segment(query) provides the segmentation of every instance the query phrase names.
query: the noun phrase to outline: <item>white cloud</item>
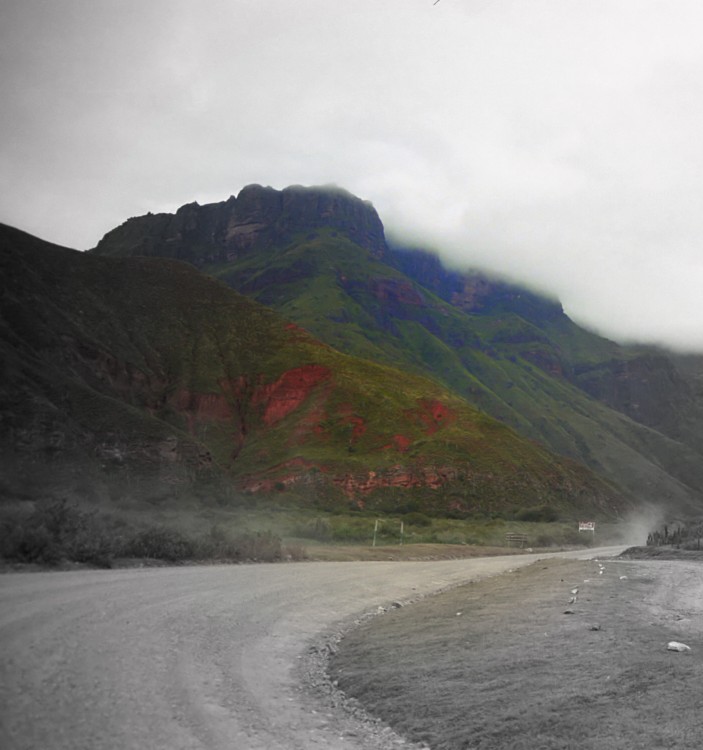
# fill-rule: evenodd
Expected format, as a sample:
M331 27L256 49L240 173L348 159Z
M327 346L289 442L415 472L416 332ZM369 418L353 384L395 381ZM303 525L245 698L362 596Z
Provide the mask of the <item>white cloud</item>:
M86 248L131 214L174 209L184 202L222 200L251 181L274 185L336 183L374 202L390 231L429 243L454 262L489 267L559 296L570 314L616 338L638 338L703 350L702 255L703 59L700 43L703 7L692 0L665 3L658 0L444 0L434 7L430 0L359 0L344 4L320 0L149 0L5 1L0 20L0 96L1 219L60 243Z

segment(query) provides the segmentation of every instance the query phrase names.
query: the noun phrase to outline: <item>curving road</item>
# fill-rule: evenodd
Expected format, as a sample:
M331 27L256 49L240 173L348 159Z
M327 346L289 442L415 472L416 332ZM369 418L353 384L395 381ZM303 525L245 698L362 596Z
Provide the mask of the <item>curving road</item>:
M332 624L391 601L412 598L531 563L538 555L428 562L315 563L8 574L0 576L0 746L5 750L294 750L357 750L370 747L366 738L342 726L340 716L317 712L310 695L297 684L295 666L313 637ZM587 556L615 554L623 548L592 550ZM584 557L584 552L565 555Z

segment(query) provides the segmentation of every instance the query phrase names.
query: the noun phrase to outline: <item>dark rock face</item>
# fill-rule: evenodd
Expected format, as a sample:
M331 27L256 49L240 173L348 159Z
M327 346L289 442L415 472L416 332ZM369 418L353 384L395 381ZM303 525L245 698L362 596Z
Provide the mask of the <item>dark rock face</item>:
M626 360L615 360L579 367L575 374L577 384L590 395L634 420L675 438L679 437L689 415L696 410L695 397L689 384L677 370L669 357L655 353L648 353Z
M479 272L451 270L444 266L439 256L425 251L391 247L385 257L385 261L421 284L455 307L472 314L488 314L504 311L509 311L537 324L565 317L561 304L517 286L491 279Z
M184 205L174 214L150 214L130 219L104 236L93 252L103 255L133 256L138 255L178 258L199 267L212 263L227 263L272 244L283 242L301 233L312 234L317 230L327 229L341 233L380 258L386 249L383 225L373 205L337 188L292 186L281 191L258 185L251 185L242 189L238 195L223 202L204 205L193 203Z

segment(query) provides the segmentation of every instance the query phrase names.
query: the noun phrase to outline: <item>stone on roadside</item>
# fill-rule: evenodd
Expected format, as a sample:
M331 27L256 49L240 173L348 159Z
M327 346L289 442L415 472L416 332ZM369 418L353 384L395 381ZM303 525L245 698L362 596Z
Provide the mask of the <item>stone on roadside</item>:
M680 652L686 652L691 651L691 647L685 644L676 641L672 641L667 644L667 650L671 651Z

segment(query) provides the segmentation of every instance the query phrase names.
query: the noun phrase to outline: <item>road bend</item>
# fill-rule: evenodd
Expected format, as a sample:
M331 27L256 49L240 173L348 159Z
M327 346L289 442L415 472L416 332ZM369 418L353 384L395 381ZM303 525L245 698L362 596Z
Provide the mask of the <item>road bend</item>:
M395 562L315 563L203 566L38 573L13 573L0 575L0 746L5 750L355 750L370 746L359 734L342 732L334 716L316 710L310 695L298 685L295 668L312 639L330 625L397 600L407 600L530 564L546 555L522 555L442 561ZM608 556L623 548L606 548L564 555L574 557Z

